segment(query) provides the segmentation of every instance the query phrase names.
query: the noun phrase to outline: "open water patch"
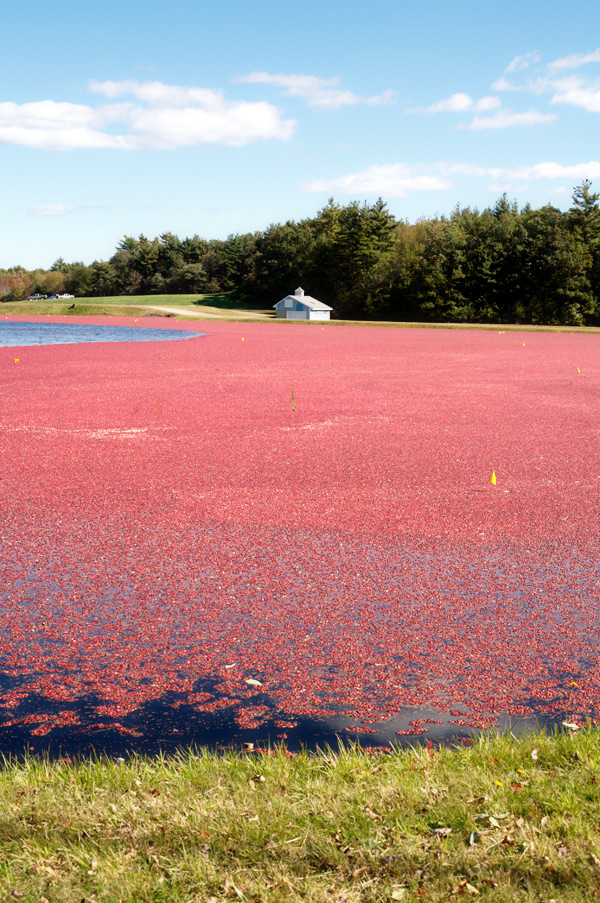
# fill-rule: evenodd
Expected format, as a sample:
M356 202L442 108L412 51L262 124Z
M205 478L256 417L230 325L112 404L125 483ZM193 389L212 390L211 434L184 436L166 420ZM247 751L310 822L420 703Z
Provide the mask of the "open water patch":
M71 344L182 340L205 335L205 333L188 330L107 325L16 322L0 323L0 347L18 347Z

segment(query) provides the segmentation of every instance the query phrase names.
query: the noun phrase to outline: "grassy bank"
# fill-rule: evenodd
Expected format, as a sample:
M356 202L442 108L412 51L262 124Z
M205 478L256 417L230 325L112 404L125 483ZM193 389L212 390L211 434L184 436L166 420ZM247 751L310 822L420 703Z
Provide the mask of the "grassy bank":
M471 748L406 750L377 756L355 751L288 757L285 752L214 755L204 753L166 760L6 763L0 772L0 889L4 898L31 901L253 901L442 901L474 899L485 901L591 901L600 895L600 732L586 729L575 735L485 738Z
M0 315L5 314L68 316L114 316L139 318L147 316L166 317L185 319L272 322L285 323L291 326L322 326L321 321L277 320L271 307L260 308L235 301L230 292L200 295L156 295L120 296L58 300L6 302L0 306ZM356 325L380 327L489 330L494 331L527 331L599 333L600 327L542 326L523 324L495 324L408 322L334 319L329 325Z
M242 320L264 320L274 317L272 309L264 310L241 304L232 299L231 293L215 293L200 295L150 295L65 299L48 299L40 301L21 301L4 303L0 308L0 313L13 313L31 315L101 316L172 316L184 318Z

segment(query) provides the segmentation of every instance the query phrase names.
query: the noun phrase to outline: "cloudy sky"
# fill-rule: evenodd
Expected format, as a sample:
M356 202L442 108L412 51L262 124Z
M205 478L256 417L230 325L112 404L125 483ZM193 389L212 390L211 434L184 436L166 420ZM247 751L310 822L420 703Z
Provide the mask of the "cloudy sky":
M569 206L573 187L588 177L600 191L600 6L596 0L428 0L352 0L256 1L179 0L177 4L107 0L100 4L32 0L3 12L2 94L0 98L1 218L0 266L48 267L59 255L70 261L109 259L123 234L155 236L165 231L213 238L266 228L270 223L311 216L332 196L339 202L385 199L395 216L409 221L467 206L485 208L504 192L521 204Z

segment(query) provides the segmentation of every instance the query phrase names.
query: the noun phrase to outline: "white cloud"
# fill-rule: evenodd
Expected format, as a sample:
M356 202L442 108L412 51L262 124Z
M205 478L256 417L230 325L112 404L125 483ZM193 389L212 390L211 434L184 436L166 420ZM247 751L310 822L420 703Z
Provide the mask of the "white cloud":
M517 126L524 127L553 122L558 118L556 114L546 114L533 110L518 113L507 109L503 109L491 116L475 116L469 125L459 127L474 131L478 131L492 129L503 129Z
M543 180L566 179L577 181L587 178L592 179L600 177L600 162L596 161L588 161L590 162L571 165L567 165L550 162L543 162L538 164L504 169L496 169L490 170L490 174L498 174L514 180L527 180L536 179Z
M587 82L575 76L553 82L555 92L550 101L551 105L566 104L582 108L589 112L600 112L600 82Z
M253 72L235 79L239 83L275 85L284 89L287 95L304 99L309 106L324 109L336 109L341 107L362 104L373 106L386 105L396 102L396 93L390 90L368 97L361 97L348 90L339 87L341 80L338 76L326 79L311 75L296 75L270 74L266 72Z
M499 98L491 96L485 96L477 100L473 100L467 93L456 93L450 97L435 103L425 108L414 111L431 113L446 112L481 112L499 108L501 106L501 102Z
M136 110L131 122L131 134L140 146L161 150L195 146L206 143L217 143L233 147L241 146L252 142L270 139L289 139L293 134L294 122L281 122L278 110L269 103L236 103L220 109L203 109L198 107L147 109Z
M555 81L545 76L541 76L534 79L529 79L523 88L525 90L536 95L542 95L551 91L554 90Z
M134 80L112 81L99 82L92 80L89 84L90 91L101 94L111 99L125 95L131 95L137 100L151 105L163 107L184 107L192 105L198 105L207 109L220 109L225 103L222 93L211 89L170 85L158 81L150 82L139 82Z
M575 69L587 64L596 62L600 62L600 49L587 54L573 54L554 60L547 65L550 70Z
M74 147L87 148L125 148L128 140L123 136L117 136L101 131L100 127L123 118L129 111L126 105L118 104L109 108L102 106L95 109L84 105L56 102L48 100L17 105L11 102L0 103L0 142L30 147L57 150L66 150Z
M499 78L499 79L492 83L491 88L497 91L522 91L523 87L515 84L504 77Z
M510 168L498 167L483 167L477 164L442 162L415 165L404 163L373 165L360 172L352 173L326 180L313 180L301 186L301 190L313 193L348 195L357 198L381 196L385 198L404 197L414 192L450 190L455 186L454 177L461 176L471 180L477 178L491 180L489 191L502 192L506 190L521 191L526 190L528 181L533 180L551 182L557 180L568 180L574 184L583 180L600 178L600 162L596 161L567 165L549 162ZM561 187L554 190L558 193L564 192Z
M167 85L160 82L138 82L130 80L119 82L92 82L89 89L110 99L131 95L135 101L102 104L96 107L47 100L20 104L9 102L0 103L0 142L47 150L96 149L171 149L215 143L236 147L253 142L276 139L288 140L294 132L295 121L283 119L277 106L264 102L227 101L220 92L202 88ZM105 129L114 125L116 134Z
M301 187L304 191L315 193L336 193L361 197L370 196L404 197L414 192L450 189L454 183L434 171L423 171L423 167L399 163L386 165L372 165L362 172L348 174L329 180L313 180Z
M555 105L561 104L574 106L595 113L600 112L600 77L583 79L580 75L570 74L568 70L575 70L592 63L600 63L600 48L586 54L573 54L558 58L539 69L536 77L528 79L521 85L502 77L492 84L492 89L499 91L527 91L538 96L550 94L550 104ZM505 71L514 71L525 68L533 61L539 62L539 53L530 60L528 56L516 57ZM474 124L475 128L482 127Z
M525 69L531 65L539 62L541 57L540 53L537 51L533 51L522 55L516 55L505 69L504 71L508 73Z
M40 217L49 216L62 216L77 213L88 209L87 207L80 205L66 205L62 203L57 204L51 204L38 206L29 208L27 212L30 216Z

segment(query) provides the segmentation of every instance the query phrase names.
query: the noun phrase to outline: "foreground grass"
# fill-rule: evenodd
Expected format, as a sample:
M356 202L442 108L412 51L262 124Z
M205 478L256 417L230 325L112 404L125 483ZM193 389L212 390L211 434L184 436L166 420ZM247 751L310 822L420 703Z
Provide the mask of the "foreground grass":
M473 898L484 901L591 901L600 896L600 732L587 729L574 736L481 739L471 749L409 750L374 756L355 750L289 757L281 750L272 755L199 753L173 759L112 761L6 763L0 771L0 890L4 898L42 901L211 901L381 901L404 900L447 901Z

